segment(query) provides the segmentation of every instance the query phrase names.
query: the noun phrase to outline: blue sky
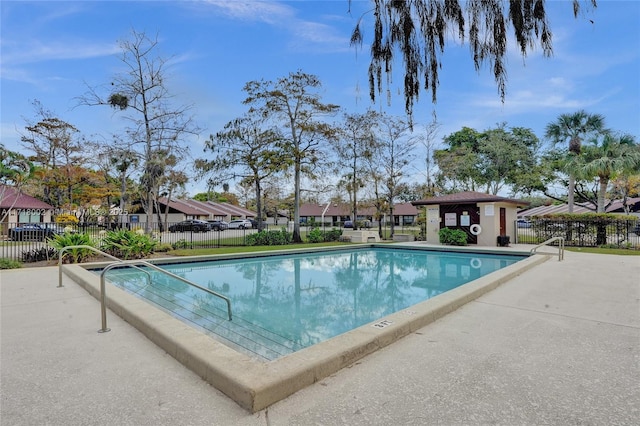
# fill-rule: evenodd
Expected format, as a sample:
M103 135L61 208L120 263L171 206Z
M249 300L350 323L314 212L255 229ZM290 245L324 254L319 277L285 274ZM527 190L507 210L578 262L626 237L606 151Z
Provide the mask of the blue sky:
M128 38L132 29L159 37L158 54L171 58L166 84L178 103L193 104L197 123L204 129L200 137L191 141L192 157L203 157L202 146L207 137L244 112L242 87L250 80L276 79L298 70L318 75L323 84L323 100L342 106L346 112L363 112L372 105L368 97L368 49L357 51L349 45L349 36L358 18L371 7L369 1L353 0L350 13L348 0L296 1L75 1L1 1L1 141L7 148L20 151L19 138L27 120L36 118L31 102L36 99L60 118L76 126L85 136L118 134L125 122L109 108L77 106L75 98L86 92L86 84L96 86L107 83L122 69L118 41ZM554 57L543 58L539 48L523 60L513 46L509 52L506 102L501 103L490 69L474 70L468 47L450 38L443 59L437 105L432 105L429 93L423 93L414 115L417 124L429 122L436 111L441 138L466 126L482 131L505 121L507 125L531 128L541 138L546 125L562 114L581 110L604 115L608 128L640 137L640 0L598 1L598 7L574 19L570 0L546 1L553 35ZM403 100L394 84L392 106L381 105L390 114L404 115ZM372 38L371 18L365 14L365 43Z

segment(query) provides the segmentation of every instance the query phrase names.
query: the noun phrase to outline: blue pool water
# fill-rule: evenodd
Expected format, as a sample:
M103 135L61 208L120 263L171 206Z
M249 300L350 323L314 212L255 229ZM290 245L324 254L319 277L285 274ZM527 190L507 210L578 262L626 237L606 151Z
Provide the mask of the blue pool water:
M131 268L109 270L107 277L110 282L149 301L175 316L212 335L239 350L262 359L271 360L315 344L418 303L521 260L523 256L445 252L394 248L365 248L350 250L343 250L176 264L158 265L169 271L230 298L233 311L233 321L227 321L226 303L203 291L151 270L153 284L149 285L144 274Z

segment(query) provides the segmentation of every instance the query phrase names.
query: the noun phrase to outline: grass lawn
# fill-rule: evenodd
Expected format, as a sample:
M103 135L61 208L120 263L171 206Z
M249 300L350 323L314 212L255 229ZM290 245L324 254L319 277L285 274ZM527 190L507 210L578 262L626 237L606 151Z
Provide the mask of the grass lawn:
M215 248L180 249L170 251L166 254L177 256L190 256L205 255L228 254L251 252L258 252L279 250L322 247L327 247L345 245L350 243L338 242L330 242L326 243L306 243L272 246L235 246Z
M600 254L623 255L633 255L640 256L640 250L635 249L626 249L608 248L586 247L566 247L565 245L565 250L574 252L589 253Z

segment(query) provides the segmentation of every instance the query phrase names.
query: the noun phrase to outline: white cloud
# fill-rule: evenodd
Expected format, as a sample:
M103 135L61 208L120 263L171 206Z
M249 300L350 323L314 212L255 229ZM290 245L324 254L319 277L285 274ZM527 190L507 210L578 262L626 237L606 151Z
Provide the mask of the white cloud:
M240 1L218 0L209 0L205 3L231 18L248 21L256 21L274 25L281 25L289 22L293 18L295 14L293 9L280 3L260 1Z
M34 40L29 42L14 43L12 46L3 46L2 60L5 65L9 64L13 65L35 63L53 60L84 59L113 55L121 51L120 47L114 43L86 43L74 41L68 42L57 41L49 43Z
M331 26L320 22L305 20L298 17L296 9L280 2L252 1L226 1L210 0L205 3L216 11L230 18L250 22L261 22L289 32L293 38L288 47L296 50L303 49L307 50L311 47L320 48L325 51L345 50L349 48L349 38L339 35L337 30ZM324 19L335 21L335 17L324 15Z

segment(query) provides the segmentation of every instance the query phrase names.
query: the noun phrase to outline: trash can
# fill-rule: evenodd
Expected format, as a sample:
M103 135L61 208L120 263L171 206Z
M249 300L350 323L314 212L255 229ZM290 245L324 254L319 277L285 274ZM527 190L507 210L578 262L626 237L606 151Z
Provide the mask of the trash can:
M497 237L497 245L501 247L504 247L509 246L510 242L510 236L506 235L501 235Z

